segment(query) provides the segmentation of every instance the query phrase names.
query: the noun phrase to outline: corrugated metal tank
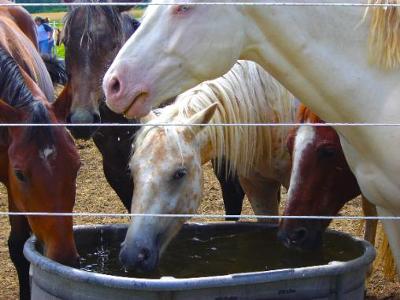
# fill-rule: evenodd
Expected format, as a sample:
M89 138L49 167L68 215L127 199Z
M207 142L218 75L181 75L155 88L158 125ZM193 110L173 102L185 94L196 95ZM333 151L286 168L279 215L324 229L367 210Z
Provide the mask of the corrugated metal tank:
M120 277L88 272L68 267L50 260L43 256L36 250L37 242L35 238L29 239L25 245L24 254L31 263L31 280L32 300L77 299L75 300L102 299L212 299L225 300L248 299L364 299L366 273L375 256L374 246L365 241L356 239L344 233L329 231L329 234L339 235L346 239L356 247L362 248L361 256L346 262L331 262L325 265L257 272L232 274L228 275L181 279L170 277L163 277L159 279L148 279ZM127 225L102 225L100 226L78 226L74 228L78 250L82 244L89 245L94 244L98 241L101 233L103 239L123 240L127 229ZM266 230L276 230L272 225L260 223L233 223L185 224L183 231L219 231L234 229L240 231L252 230L262 228Z

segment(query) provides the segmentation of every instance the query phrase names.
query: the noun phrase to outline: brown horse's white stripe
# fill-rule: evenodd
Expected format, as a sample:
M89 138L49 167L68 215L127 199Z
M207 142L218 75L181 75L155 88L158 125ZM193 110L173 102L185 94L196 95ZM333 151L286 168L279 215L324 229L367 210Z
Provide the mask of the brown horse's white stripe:
M296 135L294 149L293 157L291 178L290 183L290 187L288 193L288 199L292 199L293 195L295 189L298 188L301 183L301 175L299 171L300 170L301 162L304 157L305 152L308 147L313 144L314 140L316 136L315 132L315 128L312 126L301 126L298 130Z

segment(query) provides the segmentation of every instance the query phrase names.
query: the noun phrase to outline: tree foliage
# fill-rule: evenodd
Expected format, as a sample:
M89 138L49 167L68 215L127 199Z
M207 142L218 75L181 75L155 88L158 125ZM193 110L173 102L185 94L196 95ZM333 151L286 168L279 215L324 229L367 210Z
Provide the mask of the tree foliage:
M65 11L68 9L64 6L37 6L31 7L24 7L31 13L50 12L56 12ZM60 1L58 0L16 0L17 3L60 3Z

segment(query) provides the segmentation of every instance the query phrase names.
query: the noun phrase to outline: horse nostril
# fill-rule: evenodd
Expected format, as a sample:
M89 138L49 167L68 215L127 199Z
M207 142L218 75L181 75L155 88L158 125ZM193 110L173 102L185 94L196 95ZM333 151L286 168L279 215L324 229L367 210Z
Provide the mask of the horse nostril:
M143 248L138 254L138 258L137 256L138 262L143 262L147 261L150 257L150 250L147 248Z
M120 82L117 77L113 76L115 77L112 77L109 84L110 90L113 94L117 94L119 93L121 89L121 85Z
M306 238L308 233L307 229L303 227L302 227L295 229L292 235L292 239L291 239L293 243L299 243L303 242Z

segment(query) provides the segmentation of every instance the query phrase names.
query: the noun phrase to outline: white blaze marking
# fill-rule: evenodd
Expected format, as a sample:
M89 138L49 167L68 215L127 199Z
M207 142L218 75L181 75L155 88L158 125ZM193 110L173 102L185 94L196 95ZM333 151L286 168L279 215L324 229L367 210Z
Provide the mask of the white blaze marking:
M288 194L288 199L289 201L292 197L293 190L300 184L300 175L299 171L300 163L303 158L303 153L308 145L312 144L315 138L315 128L312 126L300 126L296 134L292 158L293 158L292 165L292 169L290 182Z
M48 147L46 148L41 152L40 157L44 160L48 160L49 156L53 155L54 151L55 153L55 148L53 147Z

